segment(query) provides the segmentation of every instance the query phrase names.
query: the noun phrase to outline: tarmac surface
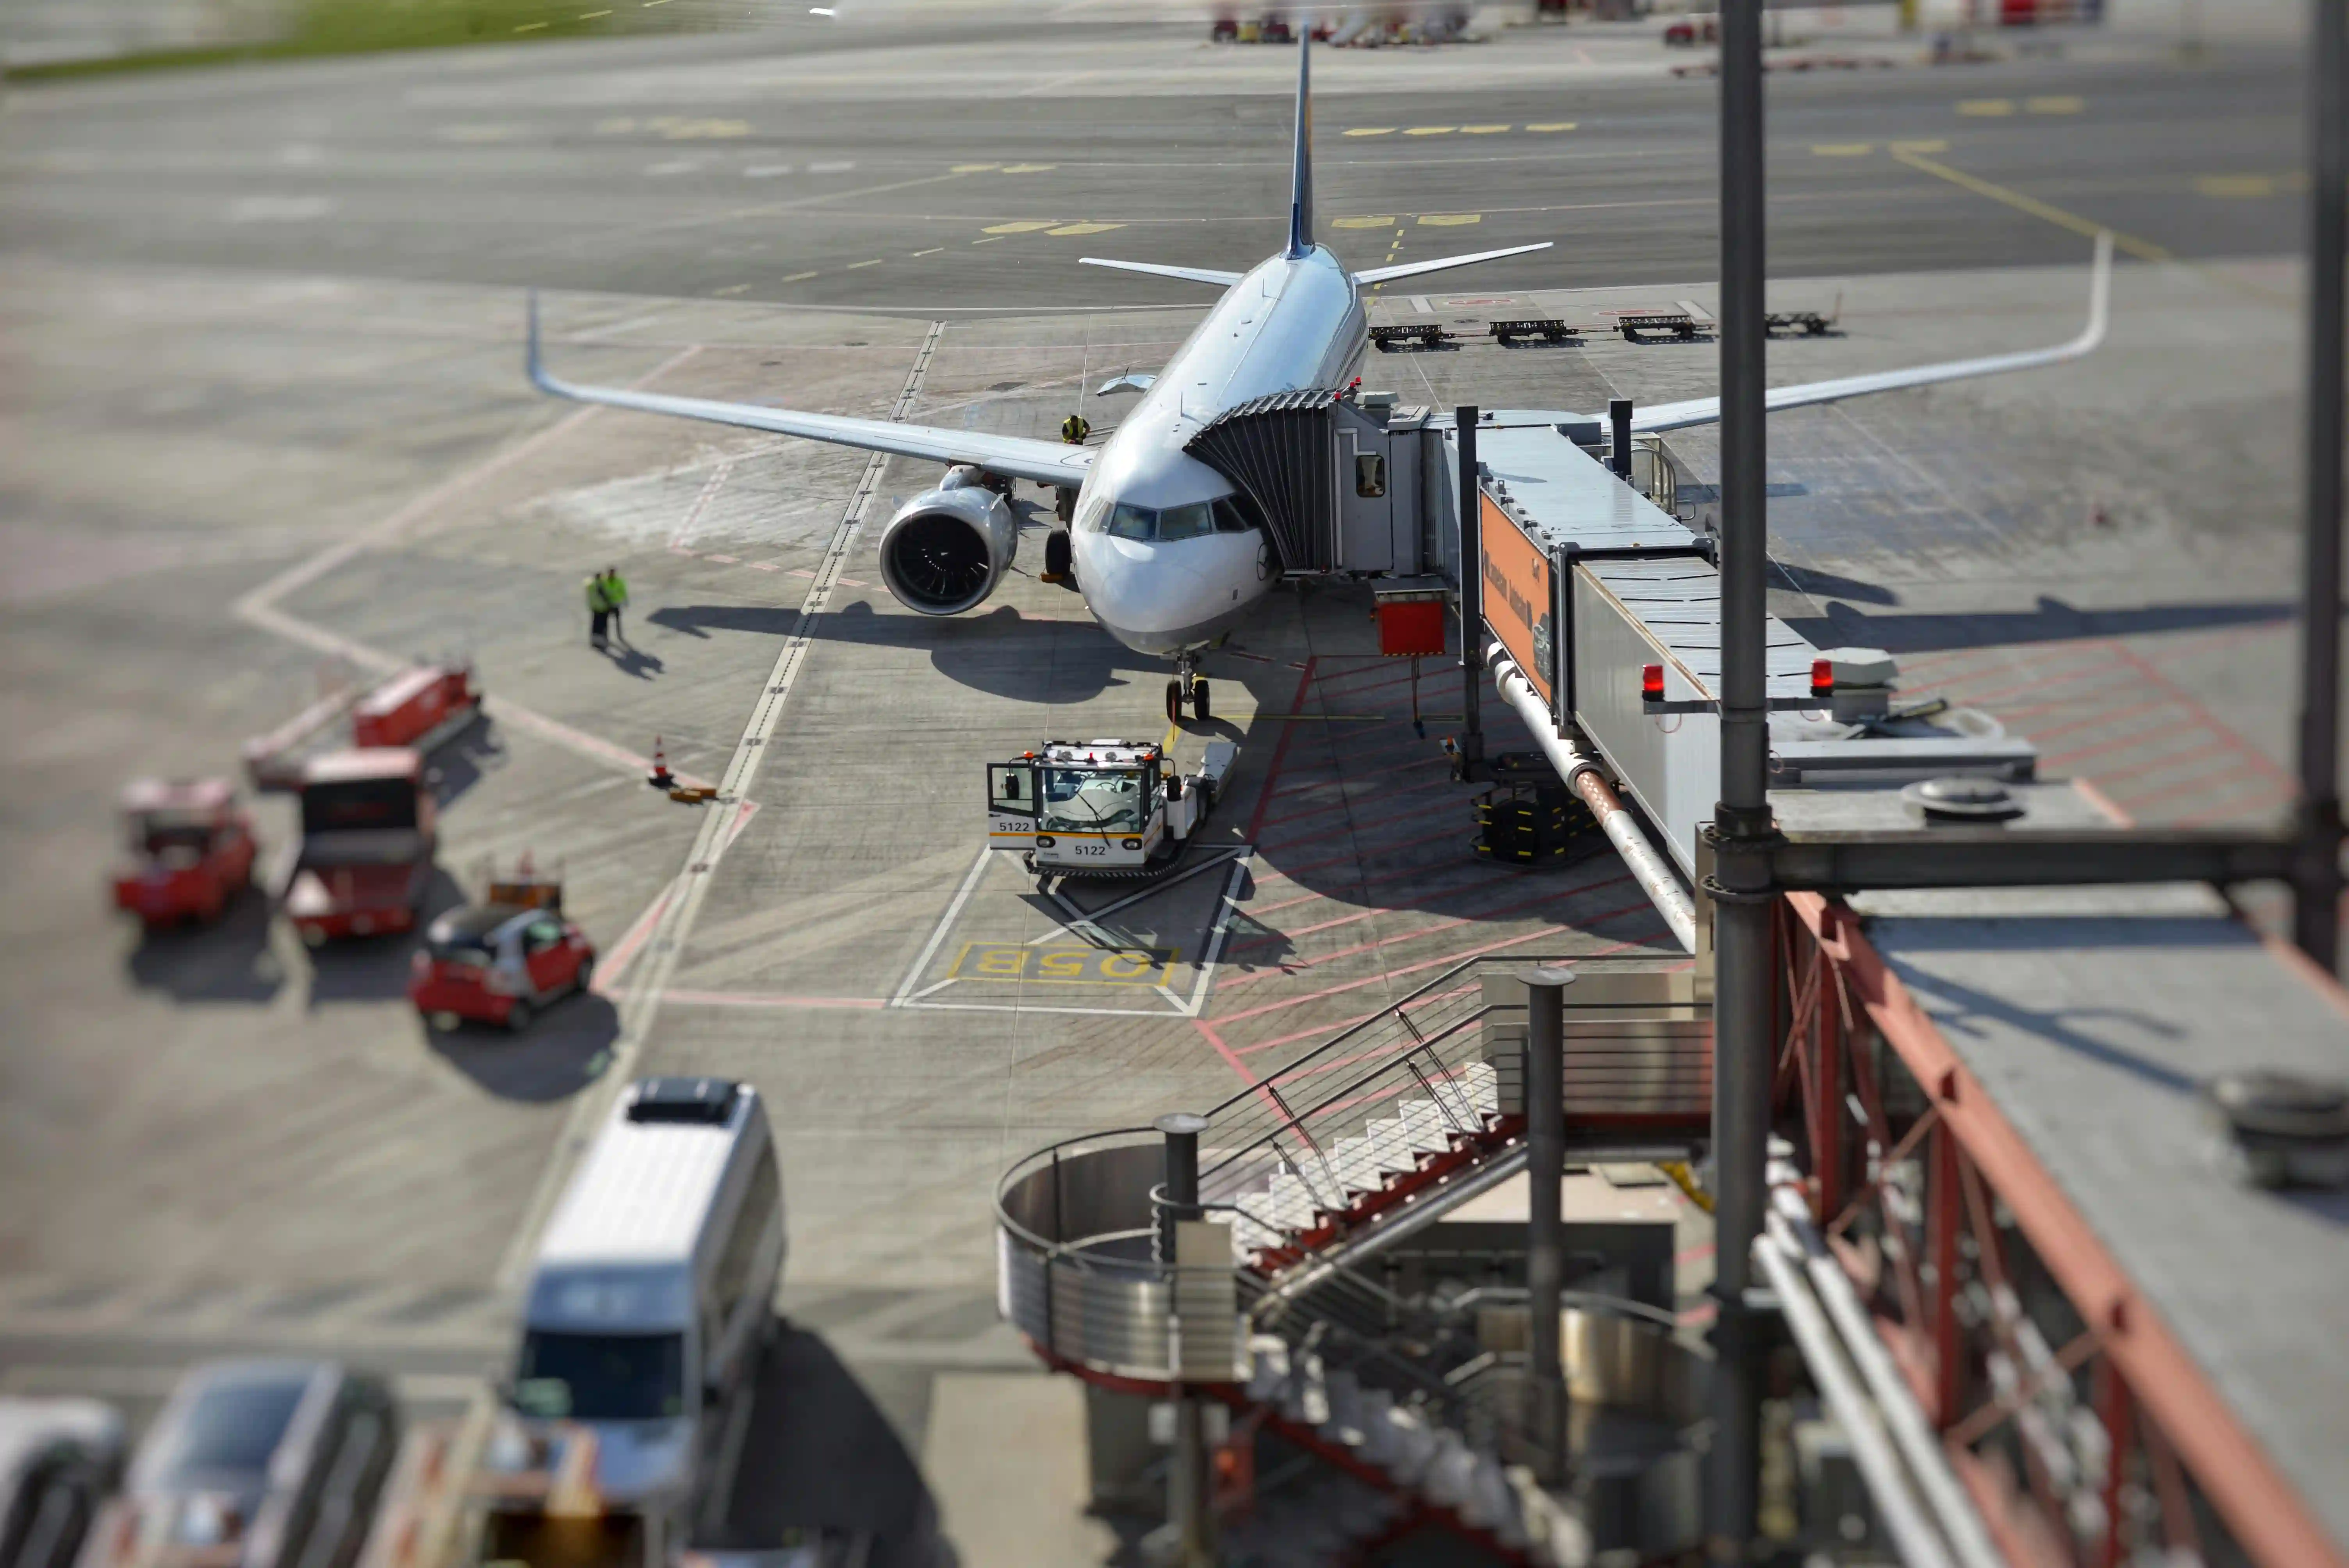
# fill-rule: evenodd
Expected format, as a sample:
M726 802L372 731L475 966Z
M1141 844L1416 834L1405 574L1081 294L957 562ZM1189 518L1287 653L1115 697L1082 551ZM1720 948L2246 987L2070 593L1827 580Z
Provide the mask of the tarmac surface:
M1164 361L1206 304L1195 289L1075 266L1080 254L1244 266L1273 243L1285 195L1288 52L1212 47L1171 26L1012 23L970 9L926 41L792 26L746 36L556 46L13 88L0 103L0 619L1 838L0 1391L93 1391L143 1413L201 1356L305 1346L393 1369L414 1410L465 1409L511 1343L511 1297L568 1157L622 1081L647 1071L735 1073L760 1083L781 1142L792 1238L783 1357L823 1399L763 1398L744 1475L781 1474L821 1409L922 1467L950 1533L987 1539L1001 1511L1040 1521L1032 1563L1100 1559L1065 1467L1073 1408L995 1317L988 1204L999 1171L1039 1145L1216 1101L1465 954L1661 950L1662 927L1612 859L1530 879L1471 859L1468 802L1433 749L1459 707L1455 677L1407 672L1373 655L1360 593L1287 592L1208 664L1218 717L1177 743L1236 737L1243 760L1210 834L1224 861L1116 915L1163 963L1083 986L992 980L988 953L1061 943L1069 914L979 851L981 765L1050 738L1158 735L1160 667L1122 651L1038 571L1044 513L995 599L953 621L908 615L878 585L876 527L934 477L918 463L543 401L520 377L520 284L547 288L548 353L569 377L1046 437L1072 405L1106 430L1121 406L1087 389ZM2109 346L2061 370L1782 416L1772 425L1775 609L1816 640L1892 648L1910 685L1984 707L2143 820L2264 819L2288 799L2298 307L2295 78L2289 53L2247 46L2186 67L2123 36L2049 57L1939 70L1874 36L1791 44L1778 57L1897 55L1898 66L1772 76L1773 307L1837 313L1837 332L1774 349L1774 381L2059 340L2078 329L2090 228L2126 231ZM1714 304L1710 82L1673 77L1651 30L1582 27L1454 50L1318 57L1324 232L1358 265L1552 238L1557 250L1379 294L1372 319L1446 323L1456 342L1372 358L1365 378L1416 403L1586 408L1711 392L1711 346L1623 344L1608 312ZM599 994L557 1006L526 1038L423 1030L403 999L404 944L306 954L250 901L216 931L141 939L104 916L111 789L133 773L233 773L236 743L308 701L323 671L467 653L493 696L490 720L442 757L444 903L492 855L561 861L571 911L603 949ZM795 1520L770 1491L735 1512L742 1532L926 1520L898 1476L866 1491L800 1478ZM634 590L625 649L585 647L578 584L616 563ZM747 781L727 808L677 806L638 781L656 736L682 773ZM1583 324L1584 347L1494 346L1483 323L1533 313ZM975 1480L969 1452L995 1409L1041 1457ZM1701 513L1714 452L1702 430L1672 439Z

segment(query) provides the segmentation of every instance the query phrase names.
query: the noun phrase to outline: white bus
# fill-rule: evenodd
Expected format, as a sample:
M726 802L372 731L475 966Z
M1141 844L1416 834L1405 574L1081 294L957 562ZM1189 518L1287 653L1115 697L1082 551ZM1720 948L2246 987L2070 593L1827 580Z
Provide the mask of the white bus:
M774 1324L773 1304L786 1246L775 1146L758 1094L750 1086L719 1078L658 1078L629 1086L575 1172L539 1244L509 1402L523 1422L573 1423L595 1435L594 1491L608 1511L642 1518L656 1563L706 1503L722 1507L761 1354Z

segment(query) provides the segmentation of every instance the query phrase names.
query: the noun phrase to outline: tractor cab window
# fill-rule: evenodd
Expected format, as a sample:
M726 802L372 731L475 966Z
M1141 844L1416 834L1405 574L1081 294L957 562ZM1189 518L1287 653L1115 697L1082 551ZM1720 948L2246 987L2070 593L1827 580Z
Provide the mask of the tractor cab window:
M202 857L211 846L214 826L208 818L182 812L157 811L134 815L128 823L129 842L133 851L158 858L171 858L183 854L191 863Z
M1059 766L1043 769L1040 830L1047 831L1139 831L1151 808L1150 790L1155 781L1138 769Z

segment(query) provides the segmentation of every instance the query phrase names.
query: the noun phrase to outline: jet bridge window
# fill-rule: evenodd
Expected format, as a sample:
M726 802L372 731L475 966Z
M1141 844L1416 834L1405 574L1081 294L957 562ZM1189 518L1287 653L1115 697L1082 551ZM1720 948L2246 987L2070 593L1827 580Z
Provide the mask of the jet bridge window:
M1387 491L1386 459L1384 453L1362 452L1355 455L1355 488L1358 498L1372 499L1384 497Z

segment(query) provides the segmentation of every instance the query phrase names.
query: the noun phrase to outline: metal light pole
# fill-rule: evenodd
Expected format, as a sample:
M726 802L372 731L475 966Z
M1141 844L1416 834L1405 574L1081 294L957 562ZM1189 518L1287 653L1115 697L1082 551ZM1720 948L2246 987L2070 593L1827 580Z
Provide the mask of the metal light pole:
M1764 159L1761 0L1723 0L1721 14L1721 593L1722 598L1721 783L1713 831L1715 973L1713 1151L1715 1188L1717 1351L1706 1510L1709 1549L1717 1561L1743 1561L1754 1536L1758 1501L1759 1380L1745 1303L1753 1245L1763 1221L1771 1062L1771 872L1766 851L1774 830L1766 794L1766 568L1764 355Z
M1561 1348L1561 1301L1563 1278L1562 1186L1564 1173L1563 996L1577 976L1565 966L1542 966L1523 974L1528 1001L1524 1078L1528 1194L1527 1303L1530 1335L1530 1373L1527 1389L1527 1432L1535 1449L1537 1480L1548 1486L1566 1480L1566 1400Z
M2349 151L2344 151L2344 71L2349 71L2349 24L2341 0L2314 0L2311 62L2311 222L2308 385L2306 401L2304 517L2306 532L2298 758L2302 861L2295 882L2295 944L2330 974L2339 971L2343 823L2338 776L2343 549L2344 181L2349 181Z
M1178 1387L1174 1404L1175 1424L1169 1477L1169 1521L1175 1530L1178 1568L1212 1568L1216 1556L1211 1475L1204 1403L1186 1388ZM1185 1113L1173 1113L1158 1118L1154 1125L1164 1138L1164 1179L1155 1241L1159 1262L1167 1267L1170 1305L1179 1298L1175 1226L1198 1216L1198 1140L1209 1124L1205 1117Z

